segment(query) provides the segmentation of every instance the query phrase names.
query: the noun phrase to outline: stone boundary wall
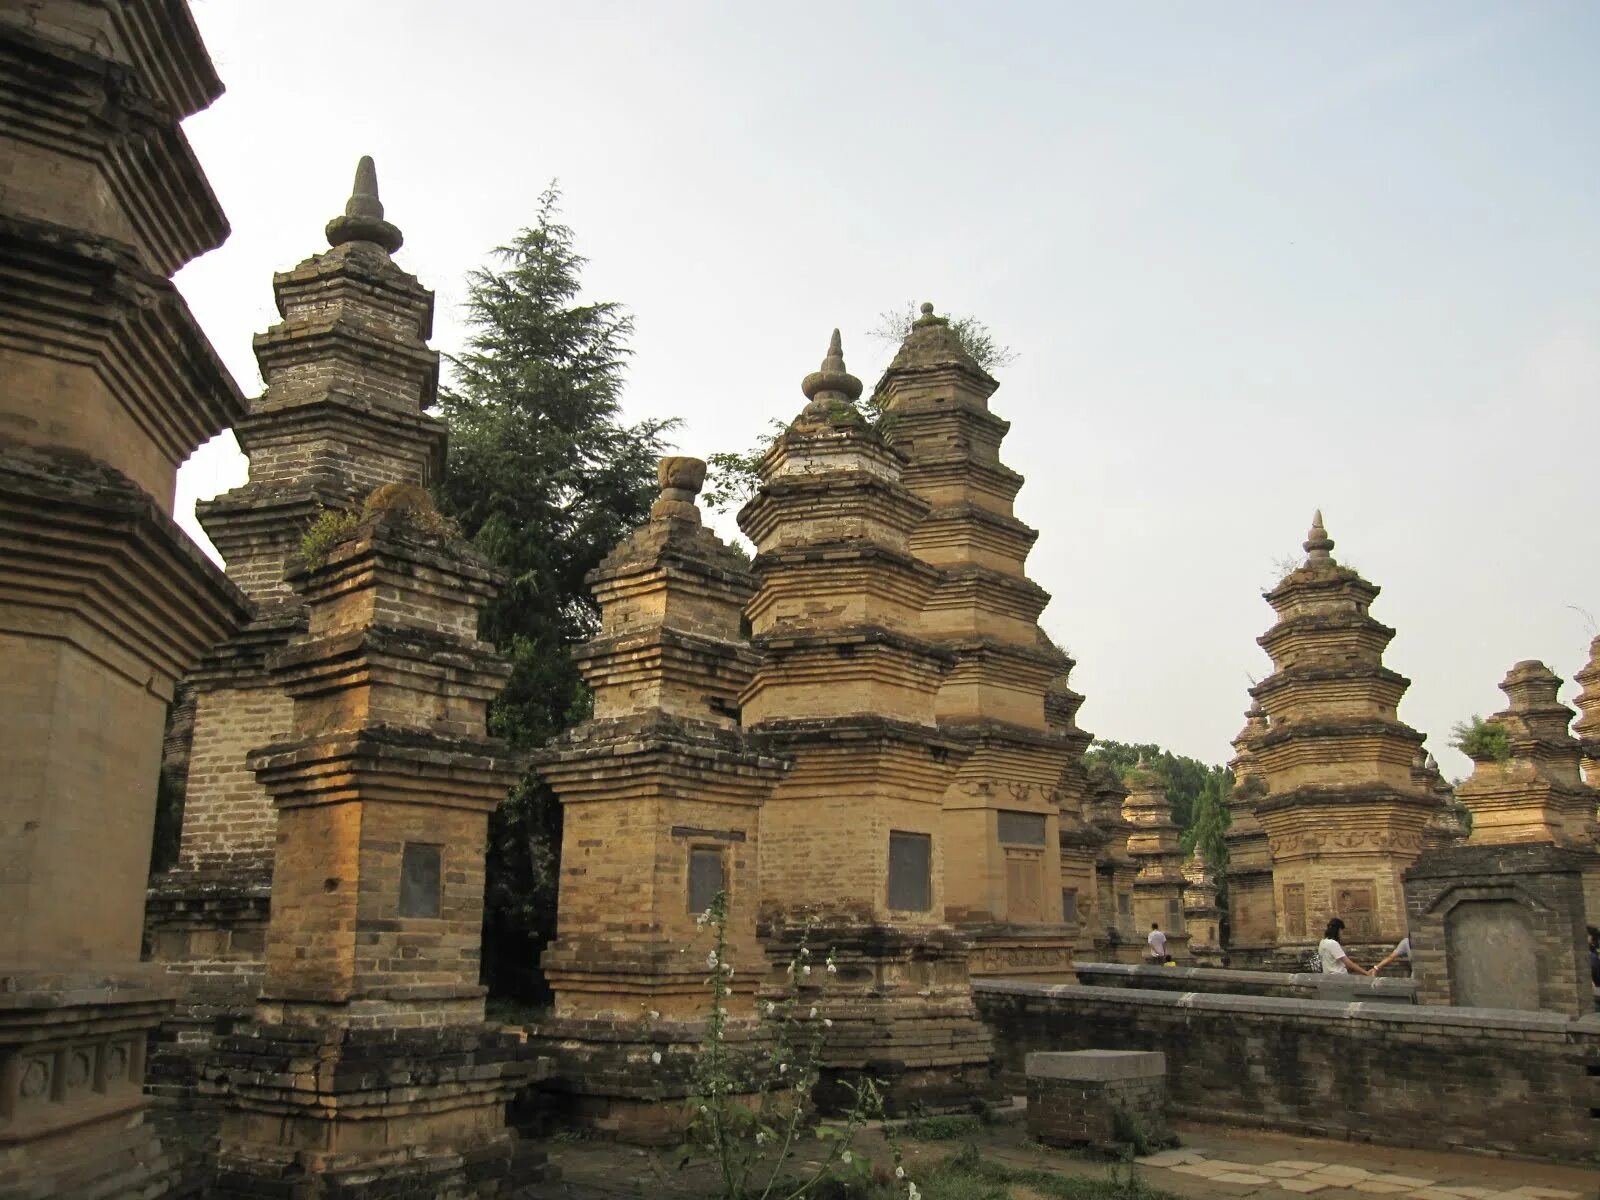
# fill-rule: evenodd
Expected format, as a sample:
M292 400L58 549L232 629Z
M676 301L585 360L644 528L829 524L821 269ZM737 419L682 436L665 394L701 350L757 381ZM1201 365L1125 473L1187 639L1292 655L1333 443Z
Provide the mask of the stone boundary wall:
M1549 1013L1308 1000L974 980L975 1001L992 1030L1002 1075L1020 1092L1028 1052L1085 1049L1153 1050L1166 1053L1170 1102L1175 1116L1385 1143L1600 1163L1600 1014L1576 1019Z
M1365 1001L1415 1005L1418 985L1412 979L1312 973L1290 973L1250 970L1079 962L1074 964L1079 983L1087 986L1205 994L1220 994L1312 1000Z

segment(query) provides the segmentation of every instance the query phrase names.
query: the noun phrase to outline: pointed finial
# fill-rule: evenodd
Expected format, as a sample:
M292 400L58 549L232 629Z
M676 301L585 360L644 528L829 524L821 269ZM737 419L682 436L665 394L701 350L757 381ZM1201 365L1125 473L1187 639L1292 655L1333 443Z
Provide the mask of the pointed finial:
M854 403L862 392L862 381L847 372L843 356L840 332L836 327L832 332L827 352L818 371L808 374L802 382L802 392L810 402L806 408L826 408L830 402Z
M696 525L701 524L701 514L695 499L704 485L707 465L704 460L681 456L662 457L658 463L659 494L651 510L651 520L669 519L684 520Z
M366 242L376 244L392 255L403 243L403 236L398 228L384 219L384 209L379 197L375 163L371 156L364 156L358 161L351 195L345 206L343 215L329 222L326 228L326 235L330 245L335 247L350 242Z
M1314 512L1313 522L1302 548L1307 552L1307 565L1332 563L1331 552L1335 543L1327 534L1320 509Z
M934 305L930 302L923 302L920 306L920 315L912 324L913 329L921 329L933 325L948 325L947 319L936 316Z

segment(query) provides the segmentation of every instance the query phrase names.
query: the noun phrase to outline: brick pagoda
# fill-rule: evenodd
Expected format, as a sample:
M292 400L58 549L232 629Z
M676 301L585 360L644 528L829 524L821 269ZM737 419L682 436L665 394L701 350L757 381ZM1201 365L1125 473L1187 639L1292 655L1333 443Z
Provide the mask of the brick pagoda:
M1080 822L1084 796L1066 767L1082 753L1089 739L1069 729L1053 727L1046 714L1046 690L1070 672L1072 661L1044 639L1036 623L1050 596L1025 575L1025 561L1038 533L1014 517L1013 501L1024 479L1001 462L998 449L1010 425L990 410L989 399L999 385L973 361L948 321L926 304L875 390L875 402L888 416L888 442L907 459L900 478L906 490L926 507L906 536L910 553L939 570L938 582L923 604L919 634L953 657L938 690L935 711L940 729L966 747L942 797L944 914L974 944L973 974L1068 979L1079 922L1064 920L1060 819ZM1073 891L1087 891L1087 854L1073 854Z
M228 224L180 127L184 118L208 106L222 90L187 8L180 0L128 0L116 4L39 0L0 7L0 486L0 712L0 1197L164 1195L173 1184L172 1163L145 1119L144 1073L147 1037L171 1003L163 976L140 965L141 921L167 707L180 677L247 618L245 600L172 521L176 470L195 448L239 418L244 401L170 279L181 266L223 242Z
M1269 720L1269 727L1249 745L1267 790L1254 807L1271 849L1278 928L1275 948L1282 962L1301 961L1333 914L1345 920L1346 943L1358 961L1397 942L1407 931L1400 875L1421 852L1424 830L1439 808L1439 797L1413 779L1411 765L1424 737L1399 720L1396 708L1410 681L1382 665L1382 654L1395 632L1374 619L1368 609L1380 590L1332 558L1333 545L1318 512L1305 543L1307 559L1265 595L1279 620L1259 641L1273 660L1274 673L1250 690Z
M1585 781L1592 787L1600 787L1600 635L1591 641L1588 662L1574 677L1581 690L1575 701L1579 714L1572 727L1573 734L1579 739L1582 750L1582 770Z
M802 382L808 404L761 460L759 489L738 517L757 549L754 569L761 586L746 611L761 664L741 696L743 726L770 750L794 760L762 810L761 907L777 961L785 961L805 917L821 922L812 936L832 947L840 972L825 1005L834 1024L825 1063L834 1080L868 1075L888 1080L890 1106L960 1102L988 1089L990 1042L972 1004L965 944L948 923L946 796L977 741L947 732L937 721L942 684L957 666L956 651L926 636L922 612L946 582L942 571L911 551L910 538L932 508L900 479L907 459L883 440L854 406L862 384L846 371L836 332L823 365ZM1051 846L1055 817L1025 795L1026 816ZM994 806L975 780L964 820L987 822ZM969 667L969 698L986 694ZM992 894L997 881L985 870L980 886Z
M666 458L659 465L661 492L648 522L628 536L588 578L601 611L601 633L579 652L580 668L594 693L594 715L537 755L540 770L564 805L558 931L541 964L555 995L554 1017L539 1026L539 1042L555 1060L546 1088L561 1094L567 1117L637 1142L675 1137L711 1001L705 958L712 936L696 924L719 892L727 894L727 958L734 968L725 1038L730 1045L760 1036L752 1000L766 961L756 938L761 807L782 765L748 747L740 735L738 699L759 661L740 633L743 608L757 590L746 564L703 525L695 498L703 483L706 464L694 458ZM666 1060L646 1070L653 1053Z
M384 218L372 159L362 158L345 212L327 225L329 249L274 277L273 287L282 322L255 338L254 349L267 387L233 428L251 464L248 483L196 507L199 519L226 562L227 573L253 601L253 620L235 636L215 648L190 676L194 708L178 863L152 879L146 921L154 959L164 963L182 987L176 1017L166 1025L154 1065L156 1094L182 1108L191 1098L212 1030L249 1015L262 980L276 819L269 794L246 764L247 751L289 731L293 704L266 666L306 625L304 600L287 584L286 573L298 564L301 539L321 511L347 511L382 483L428 485L442 466L446 430L423 410L435 401L439 357L425 345L432 327L433 295L392 261L402 233Z
M1096 941L1103 934L1107 916L1101 911L1097 866L1114 837L1092 821L1089 774L1083 755L1094 738L1076 724L1076 715L1085 698L1069 686L1069 666L1050 683L1045 699L1046 720L1053 731L1069 743L1070 751L1057 784L1062 885L1062 923L1076 923L1078 931L1073 958L1097 960Z
M1184 924L1183 891L1189 883L1183 871L1184 855L1179 843L1180 829L1173 819L1171 803L1161 777L1142 760L1123 778L1128 791L1123 802L1123 815L1131 827L1127 840L1128 852L1137 867L1133 902L1136 943L1141 953L1153 922L1167 935L1167 952L1178 961L1187 957L1188 934Z
M323 1195L508 1195L541 1160L505 1128L506 1105L527 1075L517 1043L484 1024L484 989L478 984L487 818L522 766L484 733L488 705L510 669L476 634L479 610L494 591L495 578L437 514L425 490L391 483L368 498L359 524L290 578L306 602L307 628L267 661L273 681L293 698L292 733L253 752L249 761L274 802L278 818L265 975L253 1025L217 1041L205 1080L225 1104L213 1196L278 1198L292 1188Z
M1203 850L1198 846L1184 861L1182 868L1186 881L1182 896L1185 931L1188 935L1187 951L1196 966L1220 966L1223 953L1220 934L1221 911L1217 904L1219 890L1211 863Z
M1516 663L1499 686L1510 704L1490 720L1506 732L1509 754L1503 761L1486 752L1473 752L1474 770L1457 790L1457 798L1472 814L1472 827L1466 843L1473 846L1548 843L1577 853L1583 860L1585 903L1590 914L1600 914L1600 823L1596 817L1600 794L1579 775L1583 746L1567 729L1574 712L1557 698L1562 679L1540 661L1528 660Z
M1265 712L1255 703L1246 713L1245 725L1232 743L1236 754L1228 765L1234 780L1229 800L1230 824L1223 836L1228 847L1229 955L1243 965L1263 962L1270 957L1276 942L1277 932L1271 851L1266 833L1255 813L1255 804L1265 792L1265 783L1250 747L1268 728Z
M1095 860L1097 920L1093 931L1093 953L1083 956L1090 961L1137 962L1143 951L1145 936L1139 932L1134 911L1134 884L1140 868L1129 851L1129 838L1135 828L1123 812L1128 790L1110 767L1102 763L1088 770L1088 821L1103 842Z

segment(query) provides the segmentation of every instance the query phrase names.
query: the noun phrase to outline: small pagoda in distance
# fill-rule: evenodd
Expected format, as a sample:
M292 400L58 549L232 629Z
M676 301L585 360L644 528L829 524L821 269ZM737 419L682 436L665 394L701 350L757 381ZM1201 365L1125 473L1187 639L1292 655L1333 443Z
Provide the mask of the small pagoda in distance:
M1346 941L1359 960L1364 949L1392 945L1407 934L1401 875L1422 850L1424 831L1441 804L1438 796L1414 777L1411 765L1425 738L1398 718L1397 705L1411 682L1383 664L1382 654L1396 632L1373 618L1369 610L1380 589L1332 558L1334 544L1318 511L1305 542L1306 560L1265 595L1278 620L1258 642L1273 659L1274 673L1250 690L1269 723L1247 746L1266 788L1253 807L1271 851L1276 915L1276 958L1301 960L1332 915L1345 921Z

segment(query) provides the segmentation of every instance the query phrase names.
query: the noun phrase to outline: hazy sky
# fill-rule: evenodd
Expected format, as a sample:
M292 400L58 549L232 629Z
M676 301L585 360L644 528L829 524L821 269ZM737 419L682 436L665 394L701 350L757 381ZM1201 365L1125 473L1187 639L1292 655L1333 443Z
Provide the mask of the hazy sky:
M774 416L792 418L836 324L852 370L872 385L891 352L864 337L879 312L914 300L981 317L1018 354L992 404L1013 426L1002 456L1027 477L1017 514L1041 531L1029 571L1054 597L1042 624L1076 659L1086 729L1220 762L1268 660L1254 642L1273 620L1261 596L1321 505L1340 557L1383 588L1373 614L1398 630L1386 661L1414 681L1401 709L1453 776L1469 765L1445 744L1453 720L1504 706L1496 685L1515 660L1540 657L1568 679L1583 661L1600 599L1600 559L1585 512L1600 447L1600 6L1588 3L1442 4L605 3L196 0L195 13L228 93L185 126L235 232L178 278L200 321L248 393L260 387L249 339L275 321L270 275L323 248L322 224L341 209L358 155L375 155L387 214L407 235L398 260L439 294L434 346L458 349L463 274L531 219L540 189L559 177L593 297L625 302L637 319L627 413L682 416L681 453L745 448ZM228 436L201 450L181 474L179 508L243 481L245 464Z

